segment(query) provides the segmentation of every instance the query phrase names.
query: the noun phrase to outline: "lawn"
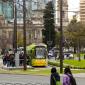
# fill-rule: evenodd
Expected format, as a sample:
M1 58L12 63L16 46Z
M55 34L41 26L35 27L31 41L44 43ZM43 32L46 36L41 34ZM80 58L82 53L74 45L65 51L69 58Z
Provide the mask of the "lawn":
M23 74L30 75L28 74L33 75L50 75L50 70L52 69L48 68L31 68L33 69L28 69L25 71L22 69L10 70L0 69L0 73L7 74Z
M49 76L50 74L50 72L51 68L36 68L32 69L27 69L25 72L23 69L13 70L8 70L0 69L0 73L7 74L19 74L32 75L42 75ZM83 69L79 70L72 70L72 73L85 73L85 70L81 70ZM57 68L58 73L60 73L59 68Z
M85 70L85 60L77 61L79 60L64 60L64 64L67 64L73 67L84 68Z
M77 61L79 60L65 60L64 59L63 64L64 67L69 66L72 68L76 68L77 70L77 68L80 69L85 69L85 60ZM51 65L59 67L60 65L60 61L58 60L54 61L49 61L48 63Z

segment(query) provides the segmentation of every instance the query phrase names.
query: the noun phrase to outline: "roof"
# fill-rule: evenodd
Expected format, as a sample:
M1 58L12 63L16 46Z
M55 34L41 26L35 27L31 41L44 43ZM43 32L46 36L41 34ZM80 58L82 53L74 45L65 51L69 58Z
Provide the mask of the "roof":
M35 44L37 43L32 43L32 44L26 47L27 52L28 51L32 49L36 46L43 46L47 47L48 46L43 43L41 43Z

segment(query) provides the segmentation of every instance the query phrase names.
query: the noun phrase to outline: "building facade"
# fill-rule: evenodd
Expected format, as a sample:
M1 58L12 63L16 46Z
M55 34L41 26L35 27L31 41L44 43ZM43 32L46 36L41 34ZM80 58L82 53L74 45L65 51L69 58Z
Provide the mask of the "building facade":
M63 19L62 18L63 22L63 26L67 26L68 22L68 1L66 0L62 0L62 4L63 2L62 7L62 17ZM57 21L57 25L60 25L60 0L56 0L57 2L56 1L57 6L56 9L57 15L57 19L56 17Z
M42 43L42 37L43 21L43 9L45 8L45 4L50 0L26 0L26 41L27 45L28 45L32 43ZM14 10L13 5L14 7L13 3L14 4L11 0L9 0L4 2L0 1L0 46L1 50L3 48L12 48L13 46L13 42L14 42L13 38L14 24ZM18 37L17 35L18 39L17 40L18 42L22 40L23 38L23 11L22 4L23 6L22 0L16 0L17 2L16 1L17 11L17 29Z
M14 19L13 18L13 2L9 0L10 1L4 1L6 0L2 1L4 0L0 0L0 15L3 15L6 20Z
M84 23L85 23L85 0L80 0L80 21Z

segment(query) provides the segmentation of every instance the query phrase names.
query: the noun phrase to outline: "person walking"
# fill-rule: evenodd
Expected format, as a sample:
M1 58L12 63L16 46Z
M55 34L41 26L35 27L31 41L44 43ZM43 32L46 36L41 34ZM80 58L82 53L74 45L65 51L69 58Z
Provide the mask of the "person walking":
M54 66L51 70L50 83L50 85L61 85L60 82L60 76L57 71L55 67Z
M67 66L64 70L63 83L63 85L77 85L74 77L73 76L69 66Z

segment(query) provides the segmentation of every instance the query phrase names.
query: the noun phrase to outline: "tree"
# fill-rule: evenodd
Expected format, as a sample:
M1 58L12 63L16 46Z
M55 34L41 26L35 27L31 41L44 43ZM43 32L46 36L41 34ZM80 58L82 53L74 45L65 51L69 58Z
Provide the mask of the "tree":
M77 29L76 25L77 27L77 21L75 17L73 17L73 18L68 25L66 29L67 30L64 30L65 37L67 41L69 43L69 47L70 46L74 47L75 50L77 46L76 47L77 43L76 45L76 35L75 37L76 33L76 27ZM75 51L76 53L76 50Z
M77 21L75 17L73 17L73 18L67 27L66 31L64 32L65 34L65 36L67 40L67 42L71 42L68 44L73 47L74 47L74 52L77 52L78 54L79 60L80 62L80 52L81 46L85 46L84 42L85 44L85 40L83 40L85 37L84 33L85 31L85 25L82 23Z
M21 32L17 32L17 43L18 47L23 46L23 33Z
M58 30L56 33L56 38L55 39L56 43L56 47L59 48L60 42L60 32Z
M49 2L48 2L45 8L44 13L43 20L44 18L44 27L43 34L44 38L43 36L43 41L46 45L47 43L48 49L49 49L55 46L55 34L56 36L55 29L55 25L54 12L54 7L52 1L51 1Z

